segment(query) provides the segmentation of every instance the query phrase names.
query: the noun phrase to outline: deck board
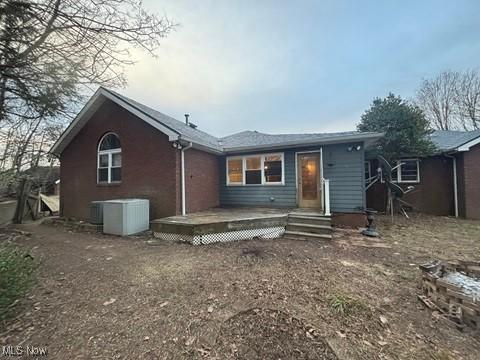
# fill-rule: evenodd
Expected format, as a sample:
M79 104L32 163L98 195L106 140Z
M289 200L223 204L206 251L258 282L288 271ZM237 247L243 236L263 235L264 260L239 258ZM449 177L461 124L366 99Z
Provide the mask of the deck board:
M268 208L216 208L209 210L185 215L185 216L180 215L154 220L151 223L151 227L154 232L173 233L191 235L201 235L242 230L280 226L285 226L287 219L289 209Z

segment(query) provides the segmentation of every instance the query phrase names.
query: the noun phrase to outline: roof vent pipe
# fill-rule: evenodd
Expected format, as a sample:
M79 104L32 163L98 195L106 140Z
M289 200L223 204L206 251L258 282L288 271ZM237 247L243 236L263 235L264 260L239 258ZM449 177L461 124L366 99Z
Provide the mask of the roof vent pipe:
M184 115L185 117L185 121L186 125L189 125L189 118L190 114L186 114Z

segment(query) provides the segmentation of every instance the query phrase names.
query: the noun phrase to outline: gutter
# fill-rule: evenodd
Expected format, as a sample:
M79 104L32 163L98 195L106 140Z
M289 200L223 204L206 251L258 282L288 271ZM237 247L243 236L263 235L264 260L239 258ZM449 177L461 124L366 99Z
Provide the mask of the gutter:
M282 149L291 147L306 146L328 145L333 144L351 142L364 142L368 140L375 140L381 138L385 133L370 133L366 134L359 134L344 136L340 136L323 139L312 139L298 140L275 143L265 144L251 146L224 147L224 154L227 154L254 151L268 149Z
M454 194L454 201L455 213L455 217L458 218L459 217L458 198L458 192L457 173L457 164L456 157L451 155L445 154L446 157L449 158L453 159L453 174Z
M185 181L185 151L191 148L192 148L193 144L192 142L189 142L189 144L181 149L181 185L182 215L186 215L186 200Z

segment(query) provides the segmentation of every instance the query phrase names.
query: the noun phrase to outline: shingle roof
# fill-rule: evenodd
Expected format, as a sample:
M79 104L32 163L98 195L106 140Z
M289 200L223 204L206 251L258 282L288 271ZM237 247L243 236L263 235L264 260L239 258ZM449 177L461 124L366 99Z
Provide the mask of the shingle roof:
M198 129L192 127L182 122L111 90L101 87L97 91L59 138L50 151L58 156L76 135L106 98L118 104L169 136L170 141L182 140L192 143L194 147L207 151L219 154L270 148L291 147L306 145L317 145L331 143L365 141L365 145L380 138L382 134L378 133L345 132L333 133L289 134L268 134L255 131L244 131L221 138L218 138Z
M480 137L480 130L470 131L460 131L440 130L436 130L430 136L432 141L437 147L439 149L443 151L453 150L478 137Z
M351 131L352 132L292 134L268 134L255 131L244 131L221 138L217 138L207 133L189 126L182 122L142 104L134 100L105 88L109 93L126 102L138 110L180 134L183 138L219 151L252 150L260 147L273 146L290 145L306 143L327 142L338 140L345 138L353 140L360 140L371 137L380 137L379 133L371 133Z
M261 146L273 145L278 145L294 143L300 143L304 142L309 143L315 142L334 141L337 139L341 139L351 137L359 137L375 133L362 133L353 131L349 132L327 133L314 133L292 134L268 134L255 131L244 131L221 138L222 144L225 150L233 150L237 148L253 148Z
M128 103L140 111L173 130L181 135L187 140L221 151L222 150L217 138L205 132L191 127L184 122L175 119L125 96L119 94L109 89L104 89L106 90L115 96Z

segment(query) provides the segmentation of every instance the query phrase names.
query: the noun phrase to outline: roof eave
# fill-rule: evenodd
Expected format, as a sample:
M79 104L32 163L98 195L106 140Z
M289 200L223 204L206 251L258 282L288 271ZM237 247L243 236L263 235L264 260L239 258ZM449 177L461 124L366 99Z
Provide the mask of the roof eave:
M221 150L210 147L197 143L193 142L193 148L196 149L209 153L217 155L221 155L225 153Z
M480 136L467 142L459 146L454 147L452 148L444 149L440 149L440 153L445 154L451 154L470 151L471 147L476 146L474 145L480 144Z
M203 151L209 153L219 155L223 154L223 150L219 147L208 146L197 142L196 141L184 136L180 136L178 140L182 146L186 146L190 143L192 144L192 148Z
M100 99L101 91L100 87L94 94L87 102L81 110L62 133L50 150L49 153L59 157L62 152L66 146L64 144L68 135L78 123L82 117L89 115L89 112L93 113L104 102ZM97 105L96 109L93 107Z
M177 141L180 134L158 122L121 99L115 96L103 88L99 88L65 130L60 137L48 152L58 157L70 142L78 133L98 108L104 103L105 99L109 99L149 124L166 135L167 135L170 141Z
M456 149L458 152L462 152L469 151L471 147L476 146L474 145L480 144L480 136L470 140L467 142L457 147Z
M305 141L299 140L280 143L260 145L224 148L224 153L227 154L260 150L273 149L278 149L291 148L301 146L329 145L351 142L370 142L375 141L379 139L385 135L382 133L368 133L370 134L352 135L332 138L328 139L311 141Z

